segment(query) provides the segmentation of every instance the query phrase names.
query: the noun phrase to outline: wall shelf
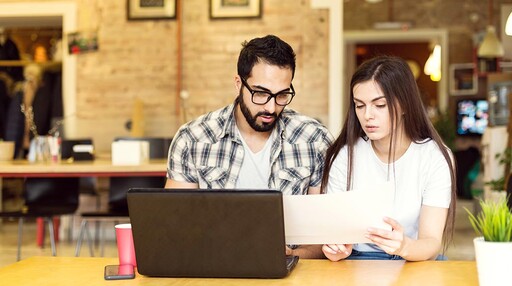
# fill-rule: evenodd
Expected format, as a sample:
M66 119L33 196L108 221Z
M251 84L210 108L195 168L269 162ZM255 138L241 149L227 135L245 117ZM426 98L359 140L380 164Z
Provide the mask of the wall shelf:
M34 63L39 65L45 70L60 70L62 65L62 62L58 61L51 61L39 63L31 61L19 60L0 60L0 67L23 67L29 64L33 64Z

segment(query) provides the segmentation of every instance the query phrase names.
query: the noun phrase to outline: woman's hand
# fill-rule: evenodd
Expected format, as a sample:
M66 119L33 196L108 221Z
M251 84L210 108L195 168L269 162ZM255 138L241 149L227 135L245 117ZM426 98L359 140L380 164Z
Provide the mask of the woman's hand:
M322 248L322 251L327 258L332 261L338 261L342 259L344 259L350 255L352 251L352 244L324 244Z
M391 226L392 230L387 230L375 228L368 228L368 233L364 236L366 237L388 254L393 255L398 255L403 257L402 253L405 247L407 240L406 236L404 234L403 227L395 220L388 217L384 217L383 221Z

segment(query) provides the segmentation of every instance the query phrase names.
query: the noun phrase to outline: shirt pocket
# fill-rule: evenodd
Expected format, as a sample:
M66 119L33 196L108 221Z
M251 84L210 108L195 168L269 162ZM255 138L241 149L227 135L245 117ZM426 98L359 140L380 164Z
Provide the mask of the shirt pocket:
M280 189L283 194L288 195L307 194L308 189L311 175L311 168L309 167L302 166L300 167L284 168L280 170L278 174L279 182Z
M219 167L209 166L202 166L198 168L199 178L199 187L202 188L215 189L224 188L226 184L228 177L228 170Z

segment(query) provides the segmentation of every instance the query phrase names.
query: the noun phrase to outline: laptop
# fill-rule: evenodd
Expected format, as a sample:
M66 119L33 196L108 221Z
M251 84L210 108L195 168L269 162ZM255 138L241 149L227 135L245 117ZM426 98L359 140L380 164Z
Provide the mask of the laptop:
M280 191L258 190L219 190L140 188L131 188L127 194L129 212L132 228L138 271L141 275L165 277L251 278L281 278L287 276L298 262L298 256L289 257L285 256L285 240L282 195Z

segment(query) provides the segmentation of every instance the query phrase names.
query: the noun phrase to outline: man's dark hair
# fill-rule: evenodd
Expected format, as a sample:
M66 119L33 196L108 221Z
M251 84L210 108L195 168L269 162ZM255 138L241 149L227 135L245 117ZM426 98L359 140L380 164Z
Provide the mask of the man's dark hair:
M253 66L259 62L263 62L283 68L290 68L292 72L292 79L295 71L295 54L291 46L276 36L272 35L268 35L261 38L254 38L248 42L246 41L242 43L243 48L242 49L239 56L237 65L238 75L245 79L250 77Z

